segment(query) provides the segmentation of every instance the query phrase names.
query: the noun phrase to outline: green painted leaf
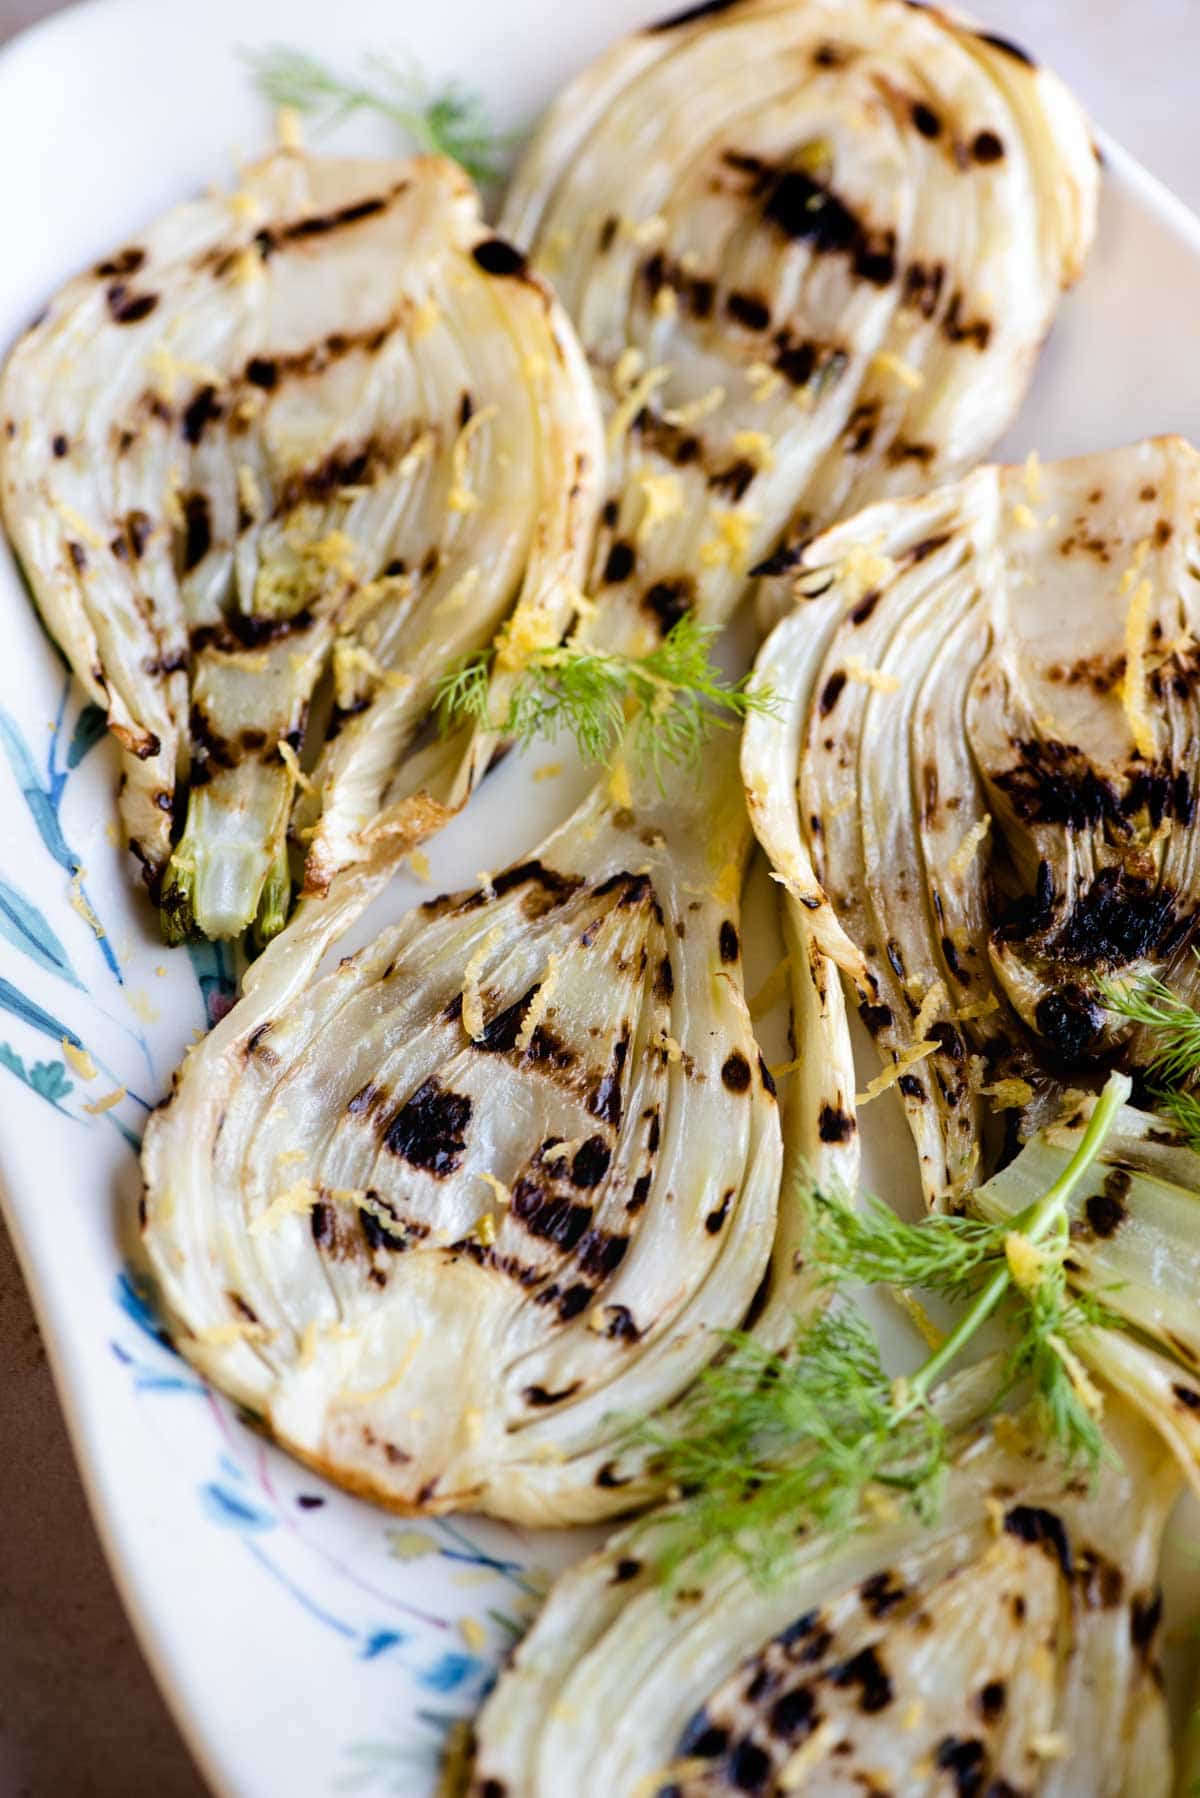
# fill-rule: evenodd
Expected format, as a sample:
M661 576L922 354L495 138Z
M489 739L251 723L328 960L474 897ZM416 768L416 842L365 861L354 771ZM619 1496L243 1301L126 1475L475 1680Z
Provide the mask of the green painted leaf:
M83 983L78 977L60 940L41 910L9 882L0 877L0 934L40 966L64 979L82 991Z
M83 707L77 718L67 753L67 767L73 770L79 765L89 752L104 735L107 728L107 718L104 710L95 704L89 703Z
M67 1075L65 1064L60 1061L35 1063L29 1071L28 1083L37 1094L53 1103L57 1103L74 1089Z

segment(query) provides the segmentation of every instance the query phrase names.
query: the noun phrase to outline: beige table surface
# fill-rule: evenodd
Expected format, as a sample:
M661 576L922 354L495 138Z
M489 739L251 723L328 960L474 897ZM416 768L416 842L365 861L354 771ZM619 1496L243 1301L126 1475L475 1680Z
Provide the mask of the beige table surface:
M90 1521L35 1324L7 1238L0 1226L0 1798L202 1798L203 1790L153 1685L120 1606ZM1200 0L976 0L971 11L1034 49L1074 84L1095 118L1200 211L1200 106L1194 90L1200 59ZM52 0L0 0L0 40L57 8ZM397 0L397 36L401 33L404 7L415 0ZM281 4L279 36L286 37L286 5Z

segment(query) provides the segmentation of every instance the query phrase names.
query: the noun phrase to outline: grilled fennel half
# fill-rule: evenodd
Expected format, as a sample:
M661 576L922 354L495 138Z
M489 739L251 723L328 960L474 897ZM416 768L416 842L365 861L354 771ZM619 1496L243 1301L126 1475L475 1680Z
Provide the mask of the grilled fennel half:
M555 285L588 354L609 424L610 493L589 590L655 629L691 607L707 618L729 587L776 549L784 523L816 529L875 497L924 489L974 463L1014 415L1063 290L1080 272L1094 232L1098 174L1085 120L1055 76L946 14L887 0L745 0L701 9L620 42L564 90L516 171L501 226Z
M562 1575L481 1713L472 1798L712 1798L766 1792L1035 1793L1041 1798L1167 1798L1172 1765L1156 1643L1161 1604L1155 1583L1160 1541L1179 1480L1158 1439L1114 1398L1105 1417L1110 1454L1092 1487L1027 1445L1010 1418L963 1430L936 1517L920 1518L881 1495L845 1530L798 1531L770 1583L756 1582L734 1556L663 1589L658 1560L673 1523L670 1509L617 1534L603 1550Z
M378 820L398 840L417 840L464 802L495 748L477 731L440 746L402 791L393 782L447 666L490 641L507 618L515 640L557 641L571 622L602 480L603 444L590 379L566 317L517 253L485 225L468 178L449 160L335 161L284 149L245 171L238 189L181 206L61 291L12 353L0 384L0 485L7 528L45 619L124 749L121 806L130 846L161 909L166 937L235 935L254 920L265 938L283 924L292 895L287 838L299 785L309 887L322 891L338 868L371 853L364 836ZM312 781L297 762L313 707L306 754Z
M795 550L794 607L765 644L757 666L780 700L772 716L751 718L743 737L743 769L752 819L796 916L848 977L886 1065L879 1086L896 1083L917 1144L928 1202L953 1209L1002 1152L1060 1114L1067 1093L1115 1059L1134 1073L1154 1056L1154 1033L1105 1008L1109 983L1156 974L1185 1000L1196 993L1197 965L1191 952L1200 881L1195 819L1200 731L1200 579L1195 520L1200 493L1200 458L1176 438L1051 465L984 469L921 500L878 504Z
M565 1523L611 1514L644 1494L617 1461L629 1418L666 1406L721 1347L717 1331L741 1324L764 1277L775 1231L782 1145L772 1080L760 1061L742 991L738 906L749 837L732 739L723 738L708 781L664 797L651 777L615 799L602 785L531 860L494 877L485 888L426 904L320 977L318 964L376 882L369 867L343 875L328 898L311 897L248 973L244 998L190 1054L145 1135L145 1242L179 1348L214 1382L260 1415L281 1443L341 1483L399 1509L477 1508L528 1523Z

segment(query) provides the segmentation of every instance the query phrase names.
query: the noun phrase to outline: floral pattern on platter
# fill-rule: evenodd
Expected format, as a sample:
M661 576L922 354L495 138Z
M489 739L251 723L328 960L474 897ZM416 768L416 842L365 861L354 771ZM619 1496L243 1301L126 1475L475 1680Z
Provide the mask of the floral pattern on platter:
M176 1352L158 1321L150 1281L127 1260L116 1278L109 1346L168 1462L184 1435L194 1464L197 1434L207 1443L208 1472L192 1485L192 1501L205 1526L229 1540L261 1579L285 1594L314 1636L314 1653L391 1667L396 1699L373 1736L329 1745L335 1761L323 1790L354 1793L432 1792L446 1748L490 1686L503 1653L524 1628L550 1577L530 1565L535 1538L476 1520L398 1520L334 1489L275 1450L251 1419L210 1389ZM89 890L87 868L65 832L62 808L72 777L104 737L104 716L91 704L72 712L74 689L67 678L40 758L11 711L0 706L0 779L6 764L59 882L62 902L51 919L45 879L39 880L37 900L5 857L0 866L0 1078L18 1080L63 1121L54 1128L118 1132L122 1187L136 1191L142 1119L168 1084L174 1054L164 1051L131 998L129 960ZM211 1026L235 1001L235 964L227 945L206 944L161 954L188 957L206 1026ZM203 1421L168 1429L163 1408L190 1407ZM458 1608L456 1588L471 1596L471 1610ZM144 1070L135 1085L129 1064Z

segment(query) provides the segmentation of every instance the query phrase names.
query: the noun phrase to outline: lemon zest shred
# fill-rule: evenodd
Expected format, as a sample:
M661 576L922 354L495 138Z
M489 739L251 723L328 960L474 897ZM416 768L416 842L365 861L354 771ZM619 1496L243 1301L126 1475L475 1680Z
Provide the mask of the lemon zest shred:
M126 1096L127 1090L124 1086L120 1086L92 1102L84 1103L83 1110L91 1115L100 1115L110 1110L120 1103Z
M968 829L957 848L949 859L947 870L952 879L959 880L965 875L991 830L992 818L989 812Z
M1131 596L1125 622L1125 666L1121 689L1121 700L1135 748L1143 758L1153 758L1156 747L1155 734L1147 700L1147 682L1146 659L1149 637L1152 588L1149 580L1144 578L1137 583Z
M81 1045L77 1046L68 1037L64 1036L60 1039L64 1057L79 1077L85 1081L89 1081L95 1078L98 1071L88 1051Z
M464 1030L473 1041L480 1039L484 1032L484 1022L482 1000L478 984L478 978L492 951L503 935L503 925L496 924L489 932L468 960L463 975L461 1017Z
M542 1020L557 986L560 972L560 957L552 953L548 958L541 980L527 1008L515 1041L516 1050L523 1052L529 1048L535 1031Z

